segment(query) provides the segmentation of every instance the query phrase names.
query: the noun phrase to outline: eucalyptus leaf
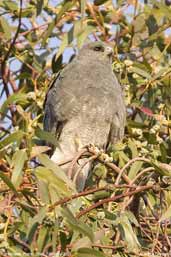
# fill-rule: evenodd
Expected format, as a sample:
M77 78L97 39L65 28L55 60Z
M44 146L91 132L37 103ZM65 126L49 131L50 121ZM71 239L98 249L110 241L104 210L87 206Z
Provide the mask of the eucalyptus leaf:
M18 195L18 193L15 187L8 176L6 175L0 170L0 179L2 179L5 184L17 195Z
M77 220L72 213L68 208L63 208L62 213L63 215L66 219L68 224L75 230L76 230L84 235L86 235L91 241L92 243L94 239L94 234L91 228L86 224L82 222Z
M16 152L15 153L13 157L12 162L13 170L11 180L15 187L18 187L22 181L23 172L23 168L26 160L27 160L27 154L25 150L23 149L24 150L19 150Z

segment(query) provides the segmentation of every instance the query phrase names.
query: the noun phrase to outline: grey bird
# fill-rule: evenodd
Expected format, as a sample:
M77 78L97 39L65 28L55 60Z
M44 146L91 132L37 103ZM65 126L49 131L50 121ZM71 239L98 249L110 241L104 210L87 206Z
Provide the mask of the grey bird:
M91 144L105 150L109 144L114 144L124 136L124 130L126 113L122 90L120 85L112 69L112 57L113 51L111 47L105 43L99 42L93 42L86 45L80 50L78 54L60 73L47 93L45 104L44 125L44 129L54 134L58 140L58 146L55 150L51 158L54 162L58 164L66 160L73 158L79 150L83 147ZM84 159L75 165L72 176L72 178L77 175L75 178L76 183L76 187L80 192L84 189L86 180L90 169L91 163L84 164L86 160ZM69 168L69 164L68 164L63 166L66 173ZM78 170L83 166L82 170Z

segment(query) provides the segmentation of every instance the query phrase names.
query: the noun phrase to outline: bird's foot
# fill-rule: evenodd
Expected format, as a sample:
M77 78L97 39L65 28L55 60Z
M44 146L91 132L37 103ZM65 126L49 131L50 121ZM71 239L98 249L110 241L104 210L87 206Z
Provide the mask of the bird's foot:
M87 147L88 151L92 152L96 155L98 156L103 152L105 152L103 150L98 148L98 147L93 144L91 144L87 145Z
M90 144L87 146L88 150L89 151L94 153L92 154L94 154L101 158L101 160L105 163L112 162L113 160L113 158L109 156L109 155L105 153L103 149L99 149L98 147L93 144Z

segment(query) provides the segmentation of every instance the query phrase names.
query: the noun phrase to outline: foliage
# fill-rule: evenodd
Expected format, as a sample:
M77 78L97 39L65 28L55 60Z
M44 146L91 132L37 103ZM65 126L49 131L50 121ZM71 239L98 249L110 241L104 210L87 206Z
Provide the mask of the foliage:
M170 80L171 70L170 66L171 42L170 30L171 20L171 11L170 2L151 0L142 2L137 0L120 1L100 0L91 1L79 0L65 1L29 0L0 0L0 47L1 77L1 106L0 179L1 183L0 196L0 256L25 256L29 254L33 256L75 256L79 257L98 256L167 256L171 250L171 229L170 231L171 201L170 179L171 173L171 138L170 133L171 119L171 89ZM97 156L93 149L87 149L88 153L98 160L91 177L87 183L87 188L84 192L77 194L73 184L62 171L46 155L47 147L42 145L42 141L47 140L54 143L54 138L43 130L42 125L43 111L43 103L49 83L52 79L52 72L57 73L68 61L66 49L70 49L71 57L88 40L101 40L109 43L113 46L115 53L113 68L124 88L128 113L125 139L113 147L109 153L115 162L103 162L103 155Z

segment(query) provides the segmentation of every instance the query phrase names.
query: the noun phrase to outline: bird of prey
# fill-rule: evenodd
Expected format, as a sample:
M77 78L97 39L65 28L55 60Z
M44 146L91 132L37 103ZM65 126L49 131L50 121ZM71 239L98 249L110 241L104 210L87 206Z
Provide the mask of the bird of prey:
M97 41L87 44L81 49L76 57L62 70L49 90L46 97L45 104L44 125L44 129L54 134L58 140L58 145L51 158L57 164L69 159L73 158L82 147L92 144L102 149L106 149L109 144L114 144L123 137L124 133L125 119L126 113L122 90L120 85L112 69L112 57L113 51L111 47L105 43ZM79 192L84 189L86 180L90 169L90 163L83 165L85 161L84 159L74 167L73 176L77 173L76 186ZM63 167L66 171L69 167L69 163ZM84 166L77 175L80 165Z

